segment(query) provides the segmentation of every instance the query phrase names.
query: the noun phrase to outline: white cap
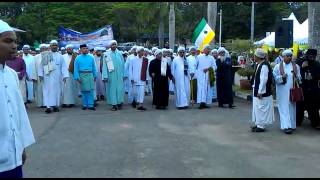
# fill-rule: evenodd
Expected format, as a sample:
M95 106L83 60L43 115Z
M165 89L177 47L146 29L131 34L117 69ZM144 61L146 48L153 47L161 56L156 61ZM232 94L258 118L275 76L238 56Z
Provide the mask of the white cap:
M209 44L208 44L206 45L204 45L203 50L211 47L210 46Z
M46 44L41 44L40 43L39 48L46 48Z
M65 47L61 47L60 50L65 50L66 48Z
M30 49L30 46L28 45L24 45L22 49Z
M40 48L37 48L34 50L39 51L40 51Z
M189 51L193 50L197 50L195 46L191 46L189 49Z
M256 56L262 59L266 57L266 52L261 48L257 48L254 54Z
M184 51L185 51L185 48L181 46L180 46L177 51L177 52Z
M214 53L218 53L218 50L216 49L214 49L210 52L213 54Z
M154 52L159 49L156 47L152 47L151 51Z
M2 20L0 20L0 34L4 32L11 31L13 32L14 31L12 27L10 27L8 23L7 23Z
M51 40L50 43L50 45L56 44L57 45L58 44L57 40Z
M73 45L72 44L68 44L68 46L67 44L65 48L72 48L73 50Z
M105 51L107 49L104 47L95 47L94 50L97 51Z
M142 46L138 46L136 52L144 51L144 47Z

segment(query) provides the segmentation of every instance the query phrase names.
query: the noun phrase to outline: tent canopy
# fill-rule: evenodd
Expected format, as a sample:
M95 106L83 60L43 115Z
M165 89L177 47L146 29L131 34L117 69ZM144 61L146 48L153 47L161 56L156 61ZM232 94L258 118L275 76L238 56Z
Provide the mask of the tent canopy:
M285 20L293 20L293 41L299 44L306 44L308 41L308 19L307 19L301 24L299 23L294 14L292 12L288 18L282 18ZM261 45L266 44L270 46L274 46L275 44L275 32L272 32L270 35L263 39L254 43L256 45Z

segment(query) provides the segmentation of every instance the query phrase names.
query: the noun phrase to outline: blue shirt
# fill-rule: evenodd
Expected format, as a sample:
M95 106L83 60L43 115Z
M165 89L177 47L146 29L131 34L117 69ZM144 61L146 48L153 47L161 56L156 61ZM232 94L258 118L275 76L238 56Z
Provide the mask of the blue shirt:
M90 71L92 72L94 77L96 78L97 77L96 70L96 66L95 61L93 56L86 54L87 55L82 54L76 57L74 64L74 79L76 80L80 79L79 78L80 71Z

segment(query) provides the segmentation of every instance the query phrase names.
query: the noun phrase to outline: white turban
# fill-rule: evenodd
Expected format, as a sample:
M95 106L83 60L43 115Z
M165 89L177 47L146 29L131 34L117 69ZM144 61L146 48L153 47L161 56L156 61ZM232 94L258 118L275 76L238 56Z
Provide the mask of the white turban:
M24 45L22 49L30 49L30 46L28 45Z
M167 52L168 52L168 49L164 48L160 50L162 50L162 53Z
M111 40L110 43L111 46L113 43L116 43L116 46L118 44L116 40Z
M262 59L266 57L266 52L261 48L257 48L254 55Z
M291 50L290 49L286 49L288 50L284 50L282 53L282 56L292 55L293 54Z
M60 50L65 50L66 48L65 47L61 47Z
M157 49L154 54L156 55L154 56L156 56L161 53L162 53L162 50L161 49Z
M72 48L73 50L73 45L72 44L68 44L67 46L66 44L66 48Z
M37 48L34 50L39 51L40 51L40 48Z
M218 53L225 52L226 53L227 52L225 48L223 47L219 47L217 51Z
M45 47L48 48L50 47L50 44L45 44Z
M177 51L177 52L184 51L185 51L185 48L181 46L180 46Z
M152 49L152 52L154 52L159 49L156 47L152 47L151 51Z
M10 27L8 23L7 23L2 20L0 20L0 34L4 32L12 31L13 32L14 31L12 27Z
M218 50L216 49L214 49L210 52L213 54L214 53L218 53Z
M138 46L136 50L136 52L144 51L144 47L142 46Z
M50 45L56 44L57 46L58 42L55 40L51 40L50 43Z
M148 48L144 48L144 51L149 52L149 49Z

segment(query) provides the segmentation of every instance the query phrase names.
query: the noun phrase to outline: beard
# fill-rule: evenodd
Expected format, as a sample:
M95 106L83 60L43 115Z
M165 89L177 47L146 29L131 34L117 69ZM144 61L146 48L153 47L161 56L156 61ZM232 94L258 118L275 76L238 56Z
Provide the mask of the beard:
M223 63L225 61L226 57L227 56L219 56L219 58Z

